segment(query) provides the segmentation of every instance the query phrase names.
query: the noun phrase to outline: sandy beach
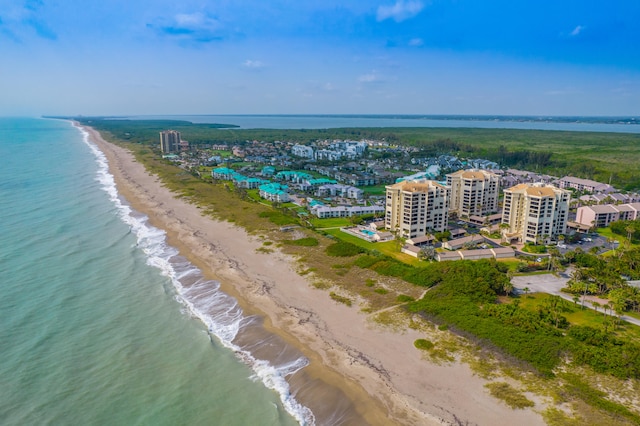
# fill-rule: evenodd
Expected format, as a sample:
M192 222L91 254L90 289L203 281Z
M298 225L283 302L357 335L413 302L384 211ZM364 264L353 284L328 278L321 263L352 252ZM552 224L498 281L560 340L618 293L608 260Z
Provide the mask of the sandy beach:
M291 377L290 384L296 399L315 413L318 424L497 425L541 425L545 422L535 409L515 410L491 396L484 386L488 381L475 375L468 365L461 363L434 364L412 345L416 339L426 337L420 331L409 329L403 332L391 331L374 323L356 308L337 303L330 298L328 292L314 288L306 277L296 273L295 259L281 253L263 253L256 251L263 243L237 226L203 216L199 208L177 197L161 184L158 178L149 174L127 150L104 141L97 131L84 127L91 139L106 156L119 192L134 209L149 216L151 224L166 231L168 242L207 276L220 282L223 290L235 298L247 314L254 314L264 320L255 333L268 333L299 351L311 361L309 365ZM345 408L341 411L333 409L340 404Z

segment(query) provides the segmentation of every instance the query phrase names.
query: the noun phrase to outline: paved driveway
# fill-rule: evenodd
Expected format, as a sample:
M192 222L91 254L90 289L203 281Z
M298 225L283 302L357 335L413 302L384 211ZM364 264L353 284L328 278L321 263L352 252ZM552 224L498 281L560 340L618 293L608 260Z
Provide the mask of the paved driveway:
M523 293L523 288L528 287L530 292L541 292L560 296L568 300L572 300L572 297L566 294L561 293L560 289L566 286L567 281L570 279L571 270L567 270L567 271L557 276L550 273L544 274L518 276L514 276L511 281L518 293Z

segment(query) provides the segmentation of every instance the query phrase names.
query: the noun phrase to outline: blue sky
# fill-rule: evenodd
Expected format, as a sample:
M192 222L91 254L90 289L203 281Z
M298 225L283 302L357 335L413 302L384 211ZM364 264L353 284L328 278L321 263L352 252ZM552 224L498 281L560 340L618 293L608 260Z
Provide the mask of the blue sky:
M0 0L0 115L78 114L91 115L141 114L218 114L313 113L582 115L640 115L640 2L636 0L519 0L340 0L307 1L199 0L106 0Z

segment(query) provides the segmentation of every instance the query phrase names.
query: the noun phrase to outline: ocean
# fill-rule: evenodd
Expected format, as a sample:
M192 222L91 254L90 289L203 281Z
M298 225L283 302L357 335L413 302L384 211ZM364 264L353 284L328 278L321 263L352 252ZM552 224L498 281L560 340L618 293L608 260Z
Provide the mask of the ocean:
M134 211L118 195L102 154L68 121L22 118L0 118L0 277L0 424L7 425L64 424L69 425L206 425L279 425L314 424L314 414L296 400L285 379L307 365L304 358L293 352L274 363L259 359L248 347L261 345L247 333L258 320L244 315L233 299L217 290L217 283L205 280L197 269L166 244L164 232L149 225L146 217ZM237 336L245 329L242 340Z

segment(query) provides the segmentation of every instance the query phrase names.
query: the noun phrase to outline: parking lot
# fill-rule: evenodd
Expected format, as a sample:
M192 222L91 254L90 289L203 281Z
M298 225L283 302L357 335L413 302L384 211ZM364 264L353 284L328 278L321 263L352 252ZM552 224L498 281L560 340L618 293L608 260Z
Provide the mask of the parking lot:
M579 248L585 252L589 252L593 247L599 247L598 253L602 253L612 249L606 238L597 234L585 234L581 239L581 240L575 243L569 243L567 242L561 243L557 246L559 251L563 254L569 251Z

